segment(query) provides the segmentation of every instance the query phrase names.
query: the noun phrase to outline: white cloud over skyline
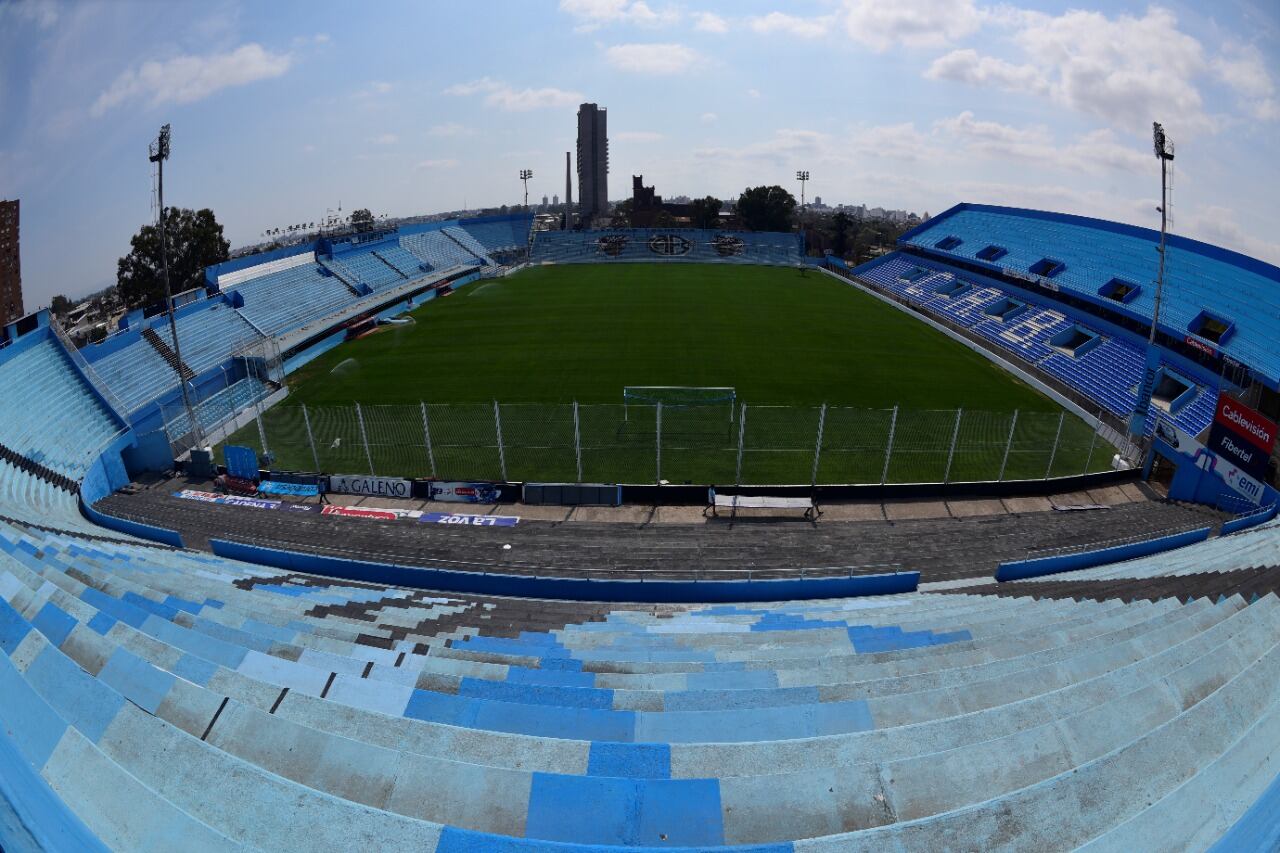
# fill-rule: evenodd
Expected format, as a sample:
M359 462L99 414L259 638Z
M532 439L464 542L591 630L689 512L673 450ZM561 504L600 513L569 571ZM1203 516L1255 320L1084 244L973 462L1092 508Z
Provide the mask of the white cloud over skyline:
M1280 13L1251 0L1220 0L1211 7L1087 0L1049 7L1026 0L750 0L566 0L552 4L509 4L499 16L448 5L396 7L396 13L354 17L333 6L288 0L268 5L225 0L206 5L44 0L0 5L0 197L23 199L23 282L30 293L83 292L109 284L134 230L152 217L146 147L160 124L173 122L175 143L166 188L178 205L213 207L235 246L280 223L315 219L340 202L398 216L511 203L522 195L518 169L532 168L531 196L564 194L564 152L573 152L577 104L591 100L608 109L612 136L610 196L626 198L629 174L642 174L665 195L732 197L749 185L777 182L793 190L795 169L812 171L811 192L829 200L937 212L959 201L1023 204L1151 225L1160 173L1150 150L1150 122L1160 120L1177 143L1176 231L1278 262L1274 193L1280 174L1268 151L1280 117ZM64 251L67 234L75 234L76 252Z

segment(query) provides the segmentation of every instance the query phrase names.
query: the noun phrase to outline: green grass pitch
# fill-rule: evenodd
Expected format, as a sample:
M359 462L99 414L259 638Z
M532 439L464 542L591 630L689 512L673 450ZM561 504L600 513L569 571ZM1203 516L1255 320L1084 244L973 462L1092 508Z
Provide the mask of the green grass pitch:
M733 386L748 404L822 404L881 407L1054 411L1057 405L975 353L902 312L823 274L786 268L638 263L621 265L566 265L534 268L505 279L478 282L414 312L415 325L392 328L333 350L291 377L292 402L314 404L453 402L619 402L626 385Z
M817 482L879 482L885 474L886 449L893 434L889 482L930 482L950 480L994 479L1003 465L1006 478L1035 478L1103 469L1111 454L1075 416L1066 416L1059 453L1052 452L1061 410L1053 401L917 319L824 274L787 268L722 265L603 264L538 267L506 278L477 282L413 311L414 324L390 327L326 353L290 376L291 397L264 417L269 447L283 468L349 474L374 469L378 474L468 479L504 479L514 480L577 481L579 456L586 482L810 483L821 404L828 404ZM656 409L632 405L624 419L621 396L626 385L732 386L748 409L739 471L739 417L725 405L663 409L660 457ZM253 425L232 438L262 449ZM313 455L299 404L306 404L316 450ZM492 402L500 401L501 443ZM580 403L576 440L571 403ZM1007 462L1004 458L1011 427L1015 438ZM966 410L957 433L955 408Z

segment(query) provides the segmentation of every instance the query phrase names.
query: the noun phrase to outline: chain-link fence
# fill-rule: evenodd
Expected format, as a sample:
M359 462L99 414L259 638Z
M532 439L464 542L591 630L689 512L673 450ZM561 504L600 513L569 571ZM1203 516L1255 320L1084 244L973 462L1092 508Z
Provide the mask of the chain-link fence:
M728 485L932 483L1046 479L1109 470L1119 437L1068 412L869 409L827 406L686 406L622 404L421 404L414 405L278 406L264 412L228 440L270 455L275 468L290 470L467 480L567 482L720 484Z

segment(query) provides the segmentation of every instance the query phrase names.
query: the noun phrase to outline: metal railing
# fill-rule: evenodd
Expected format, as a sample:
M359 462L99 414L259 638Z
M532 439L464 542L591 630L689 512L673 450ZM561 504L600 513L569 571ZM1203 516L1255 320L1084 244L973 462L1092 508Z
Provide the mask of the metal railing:
M1075 553L1083 553L1172 536L1204 528L1206 524L1202 522L1169 526L1118 537L1060 546L1041 546L1026 549L1025 559L1038 559Z

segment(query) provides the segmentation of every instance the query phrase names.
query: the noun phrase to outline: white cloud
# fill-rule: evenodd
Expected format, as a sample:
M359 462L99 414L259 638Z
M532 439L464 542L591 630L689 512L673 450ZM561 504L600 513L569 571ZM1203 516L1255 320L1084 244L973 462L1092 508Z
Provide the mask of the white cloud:
M610 46L605 52L607 61L616 69L627 72L652 75L669 75L685 73L702 61L701 55L696 51L684 45L672 43L636 43Z
M399 135L392 133L386 133L368 138L368 142L377 145L395 145L399 140Z
M874 157L912 162L928 160L936 163L948 157L953 152L930 141L927 136L919 131L913 122L876 126L860 129L853 136L851 149L859 157Z
M925 78L947 80L979 86L994 86L1007 90L1031 92L1037 94L1046 94L1049 90L1049 83L1040 70L1030 65L1015 65L994 57L980 56L973 48L953 51L935 60L925 72Z
M427 134L431 136L440 137L461 137L473 135L477 132L472 129L455 122L449 122L442 124L436 125L427 130Z
M182 55L163 61L147 61L136 69L126 70L97 98L90 109L95 117L131 99L147 98L151 107L167 103L185 104L198 101L222 89L280 76L290 68L292 58L287 54L274 54L255 43L249 43L229 52L204 56Z
M1226 44L1223 49L1223 54L1213 61L1213 71L1219 79L1234 90L1240 99L1244 108L1255 118L1266 121L1280 119L1280 106L1275 97L1276 87L1260 50L1252 45Z
M0 18L6 11L21 21L35 25L38 29L49 29L57 23L59 17L57 5L51 0L17 0L0 7Z
M1197 212L1180 230L1197 239L1238 251L1246 255L1275 264L1280 264L1280 243L1264 239L1248 233L1236 222L1234 210L1219 206L1208 206Z
M712 123L717 121L719 117L715 112L706 112L700 115L700 121L704 123Z
M943 45L969 35L977 30L982 23L983 14L970 0L845 0L844 23L848 37L880 52L899 44L910 47L923 47Z
M619 141L640 142L651 142L658 141L666 137L661 133L646 131L621 131L610 135L615 140Z
M1197 82L1210 68L1201 43L1180 30L1174 13L1152 5L1141 18L1121 13L1111 19L1101 12L1073 10L1057 16L1003 7L992 18L1012 30L1012 42L1023 53L1024 65L966 50L957 50L934 61L924 76L1048 97L1056 103L1102 119L1116 127L1145 132L1153 119L1169 121L1173 132L1215 129L1216 119L1206 113ZM1241 81L1257 80L1255 71L1232 65L1219 72Z
M949 145L963 148L966 153L977 154L995 161L1019 160L1042 168L1087 173L1119 172L1133 174L1149 170L1153 161L1144 148L1125 144L1109 129L1093 131L1064 146L1057 145L1046 127L1040 126L1018 127L976 119L972 111L964 111L956 116L935 122L935 131L947 138Z
M584 97L581 93L548 87L535 89L527 88L518 90L514 89L505 82L486 77L472 81L453 85L444 90L444 94L458 96L484 95L484 100L487 105L507 111L528 111L542 108L571 106L582 102Z
M754 99L761 97L761 93L757 89L753 88L749 88L746 93L750 97Z
M716 160L743 160L757 162L767 162L775 165L784 164L799 156L826 159L831 152L839 151L839 146L833 146L831 137L823 133L809 130L784 128L776 131L771 139L738 147L710 147L694 149L693 153L696 158Z
M681 17L679 10L668 8L656 11L643 0L560 0L559 9L579 21L575 29L581 32L591 31L607 25L624 24L653 27L676 23Z
M420 161L414 166L414 170L448 169L458 166L458 161L454 159L429 159Z
M751 18L748 23L752 30L761 34L776 34L789 35L804 38L819 38L829 33L835 20L834 15L829 15L810 18L797 17L786 13L775 11L764 15Z
M722 34L727 32L729 28L727 20L721 16L710 12L700 12L695 15L694 30L715 34Z

